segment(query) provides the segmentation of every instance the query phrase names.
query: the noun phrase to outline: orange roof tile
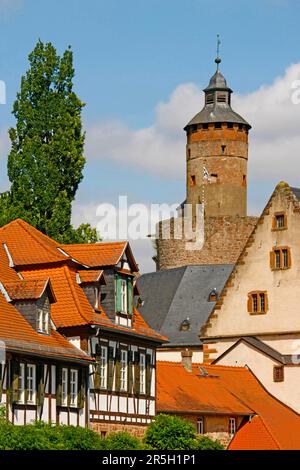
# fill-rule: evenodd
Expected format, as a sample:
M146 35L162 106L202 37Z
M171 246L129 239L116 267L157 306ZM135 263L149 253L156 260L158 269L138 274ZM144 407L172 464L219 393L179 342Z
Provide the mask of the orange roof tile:
M43 295L43 294L49 282L49 278L45 279L25 281L20 279L17 281L10 282L6 282L3 284L9 296L13 300L38 299Z
M72 257L81 263L88 266L92 267L109 266L113 266L117 264L121 258L127 246L128 242L124 241L125 242L112 242L104 243L102 242L94 244L83 244L65 245L61 245L61 248Z
M50 356L55 356L59 358L67 357L71 359L91 360L86 354L73 346L70 342L52 328L50 335L43 335L35 331L13 305L7 302L2 293L0 293L0 340L4 342L8 350L16 350L31 353L35 352L41 355Z
M79 276L79 282L80 284L87 283L91 283L98 282L101 278L103 275L103 270L79 270L81 271L77 271L77 273ZM104 281L104 276L103 279Z
M0 229L0 239L2 243L6 245L12 259L14 266L23 266L37 264L56 262L65 261L68 257L59 250L59 244L36 229L21 219L17 219L1 228Z
M284 450L300 449L300 416L291 409L268 393L249 369L241 367L234 367L200 364L194 364L191 373L185 371L181 364L176 363L158 362L157 372L158 400L158 409L166 411L175 407L174 411L184 412L192 406L203 403L210 407L215 404L215 413L222 410L231 408L231 398L229 398L228 393L236 400L232 409L232 415L239 410L238 402L250 414L256 414L259 418L252 418L251 422L244 425L238 431L229 447L231 449L249 449L253 450L278 448ZM199 367L203 367L209 375L199 377ZM205 406L201 413L207 412ZM210 389L214 397L209 396ZM210 384L215 381L215 385Z

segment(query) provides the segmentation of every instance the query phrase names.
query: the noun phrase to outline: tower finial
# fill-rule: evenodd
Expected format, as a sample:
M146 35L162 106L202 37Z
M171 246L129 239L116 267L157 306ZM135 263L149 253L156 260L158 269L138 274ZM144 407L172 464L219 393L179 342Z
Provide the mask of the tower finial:
M220 36L221 35L217 34L217 56L215 60L215 62L217 65L217 70L219 70L219 65L221 62L221 58L219 57L220 45L221 43Z

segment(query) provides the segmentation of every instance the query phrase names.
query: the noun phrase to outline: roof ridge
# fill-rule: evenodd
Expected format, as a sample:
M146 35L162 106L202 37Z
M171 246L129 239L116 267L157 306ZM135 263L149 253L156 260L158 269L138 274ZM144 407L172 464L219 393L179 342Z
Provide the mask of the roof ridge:
M94 243L81 243L75 244L77 243L71 244L65 244L63 243L58 245L61 246L68 247L66 246L73 247L85 247L90 246L88 247L103 245L123 244L128 244L128 240L122 240L124 241L108 242L102 242L102 241Z
M37 234L31 232L34 232L34 230L38 231L40 233L48 239L55 244L57 244L57 248L59 248L59 244L54 240L41 232L37 229L26 222L23 219L19 218L20 219L16 219L16 223L27 232L30 237L32 238L41 246L47 251L51 253L52 253L52 251L47 245L43 243L41 239ZM34 229L33 231L29 230L28 227L29 226Z

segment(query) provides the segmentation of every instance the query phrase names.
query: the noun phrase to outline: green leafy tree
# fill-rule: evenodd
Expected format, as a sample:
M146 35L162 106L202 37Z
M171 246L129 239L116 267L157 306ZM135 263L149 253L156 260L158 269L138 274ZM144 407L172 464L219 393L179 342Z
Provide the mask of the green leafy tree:
M107 436L104 440L104 448L107 450L142 450L142 444L140 440L133 436L125 432L118 432L116 433L112 433Z
M16 119L16 127L9 130L11 149L8 159L8 176L12 186L9 191L1 195L1 204L0 225L20 217L27 221L46 234L61 242L69 243L78 242L94 242L98 240L97 231L87 224L83 224L76 231L71 224L71 206L82 178L85 161L83 153L85 135L82 129L81 114L84 104L73 91L74 70L73 65L73 53L69 47L61 58L51 43L44 44L39 40L35 48L29 55L29 69L21 80L21 87L13 107L13 114Z
M196 430L192 423L179 417L165 414L159 414L147 429L145 436L145 443L147 447L157 450L219 450L223 449L220 443L212 440L205 436L200 437L196 436Z

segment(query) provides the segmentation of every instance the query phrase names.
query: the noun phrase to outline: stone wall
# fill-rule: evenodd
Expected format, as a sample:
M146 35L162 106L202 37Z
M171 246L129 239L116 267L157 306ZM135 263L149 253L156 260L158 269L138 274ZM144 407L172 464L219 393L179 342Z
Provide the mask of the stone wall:
M156 241L157 249L157 256L156 258L157 270L169 269L188 265L207 264L234 264L237 260L257 221L257 217L209 217L205 218L204 241L203 247L199 250L187 249L186 245L187 239L174 239L174 221L179 219L170 219L170 237L166 239L163 227L166 223L166 221L159 222Z
M126 432L138 438L143 438L146 431L147 427L146 425L141 425L130 423L125 424L119 423L96 422L91 422L91 429L98 433L104 437L107 434L118 432Z

